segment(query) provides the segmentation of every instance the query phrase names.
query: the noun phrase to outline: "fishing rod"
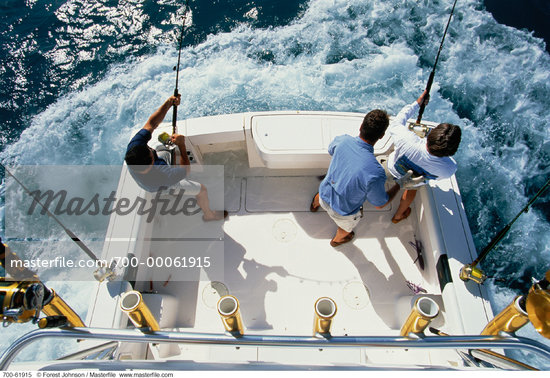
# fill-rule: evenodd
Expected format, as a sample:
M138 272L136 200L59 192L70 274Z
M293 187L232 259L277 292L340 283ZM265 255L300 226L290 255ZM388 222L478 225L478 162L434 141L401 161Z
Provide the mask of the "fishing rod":
M181 52L183 45L184 33L186 21L186 16L189 9L189 5L188 4L189 0L186 0L185 5L185 12L184 12L179 42L178 57L177 66L173 68L176 72L176 82L174 91L174 95L176 98L179 94L178 90L179 76L179 71L181 56ZM177 106L175 105L173 106L172 127L172 133L175 134L176 132L177 110Z
M489 243L472 263L464 265L460 271L460 277L463 281L472 280L478 283L483 283L486 278L488 278L476 265L480 263L496 246L505 236L516 221L522 214L527 212L532 205L545 191L550 185L550 177L546 183L527 204L513 219L513 220L504 227Z
M455 0L448 20L438 52L436 58L434 65L429 77L426 88L427 96L429 96L433 82L438 62L449 26L453 15L457 0ZM420 124L426 104L424 100L420 106L418 117L415 124Z
M33 200L35 202L55 221L58 223L71 239L92 259L96 261L99 260L95 254L69 229L52 213L50 212L48 208L41 203L37 197L33 196L32 192L4 165L0 163L3 169L16 181Z
M101 262L101 261L85 243L80 239L53 214L46 206L42 204L36 196L33 196L32 192L11 172L7 168L4 164L0 163L0 165L23 189L33 200L35 202L60 226L71 239L73 241L85 252L88 257L97 262ZM95 278L99 281L103 281L104 279L113 277L115 275L110 267L106 267L100 266L94 273Z

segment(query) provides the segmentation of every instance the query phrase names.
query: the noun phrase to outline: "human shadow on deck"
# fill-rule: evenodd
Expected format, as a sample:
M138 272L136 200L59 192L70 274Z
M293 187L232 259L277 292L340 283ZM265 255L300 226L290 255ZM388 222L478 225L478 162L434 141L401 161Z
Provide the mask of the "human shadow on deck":
M387 276L371 261L367 258L369 251L364 251L352 243L340 246L335 252L341 253L345 256L355 265L363 283L368 288L370 298L373 308L380 318L389 328L395 328L400 326L396 317L396 302L401 296L412 295L406 284L406 279L391 252L384 237L377 235L375 236L385 257L388 265L391 270L391 274ZM361 235L363 237L374 238L375 235L368 235ZM389 228L394 225L388 225Z
M309 214L296 213L295 217L299 224L310 237L327 239L327 248L331 248L336 254L343 254L355 267L363 284L368 289L370 301L373 308L383 322L390 328L396 328L400 326L396 317L396 301L403 296L413 295L411 290L407 286L407 280L392 253L385 238L390 237L399 239L400 244L407 247L410 240L409 236L413 234L412 230L405 232L397 232L395 227L412 227L404 225L397 226L389 222L387 215L382 212L368 212L355 231L356 233L355 239L348 243L335 248L328 246L329 241L336 229L334 222L325 214L327 220L322 222L308 222ZM369 259L369 251L356 246L361 239L369 239L379 244L373 247L373 253L377 254L378 263L388 267L391 272L389 275L385 274L377 264ZM405 263L415 264L413 258Z
M243 246L228 235L224 234L224 283L227 287L230 295L234 295L239 300L241 309L241 315L246 328L249 329L273 329L272 325L268 323L267 318L265 302L266 296L268 292L276 292L278 288L276 281L268 278L272 274L284 277L288 276L288 272L281 266L270 266L264 265L252 259L245 258L246 250Z

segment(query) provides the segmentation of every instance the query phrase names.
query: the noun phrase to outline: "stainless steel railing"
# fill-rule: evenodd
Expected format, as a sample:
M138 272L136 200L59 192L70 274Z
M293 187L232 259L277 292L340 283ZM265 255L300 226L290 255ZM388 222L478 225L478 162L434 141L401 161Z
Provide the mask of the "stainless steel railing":
M138 343L168 343L209 344L239 346L262 346L327 348L334 347L389 348L429 348L452 349L518 349L532 352L550 361L550 347L533 340L521 337L505 336L436 336L412 338L407 337L393 336L380 337L376 336L336 336L328 338L320 338L308 336L250 335L246 335L236 338L229 334L212 334L181 332L161 331L150 333L144 333L134 329L69 328L65 329L41 329L33 331L16 340L2 355L0 359L0 370L6 370L14 359L25 347L34 342L46 338L91 339Z

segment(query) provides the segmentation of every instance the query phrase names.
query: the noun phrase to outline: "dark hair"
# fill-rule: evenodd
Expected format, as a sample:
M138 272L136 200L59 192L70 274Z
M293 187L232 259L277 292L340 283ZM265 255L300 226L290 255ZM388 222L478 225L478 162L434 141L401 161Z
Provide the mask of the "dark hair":
M447 123L441 123L428 134L427 141L427 147L430 154L440 157L451 156L455 154L459 146L461 139L461 130L459 126L454 125Z
M365 116L360 129L360 137L365 140L375 142L384 136L386 130L389 124L389 117L387 112L379 109L376 109L371 111Z
M125 156L125 160L128 166L140 166L151 165L152 161L150 150L147 145L136 145L128 150Z

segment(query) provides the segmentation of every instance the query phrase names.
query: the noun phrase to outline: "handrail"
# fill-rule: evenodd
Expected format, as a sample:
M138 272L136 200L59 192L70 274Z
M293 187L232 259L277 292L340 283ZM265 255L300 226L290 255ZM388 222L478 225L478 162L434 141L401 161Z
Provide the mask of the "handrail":
M76 352L62 357L57 360L76 360L84 358L91 354L101 352L107 349L117 347L119 342L115 341L111 341L98 345L82 350Z
M470 352L472 356L479 360L487 362L495 366L508 370L528 370L533 371L538 369L526 364L490 350L481 349L479 350L471 350Z
M173 343L212 344L238 346L273 346L296 347L314 347L318 348L335 347L396 348L431 348L454 349L486 349L490 348L507 349L520 349L530 351L550 360L550 347L533 340L526 338L511 336L436 336L412 338L397 336L336 336L328 338L305 336L255 335L246 335L236 338L228 334L215 334L163 331L143 333L135 329L72 328L61 329L41 329L33 331L16 340L2 355L0 359L0 370L6 370L18 353L28 345L38 340L51 337L81 339L98 339L114 341L138 343Z

